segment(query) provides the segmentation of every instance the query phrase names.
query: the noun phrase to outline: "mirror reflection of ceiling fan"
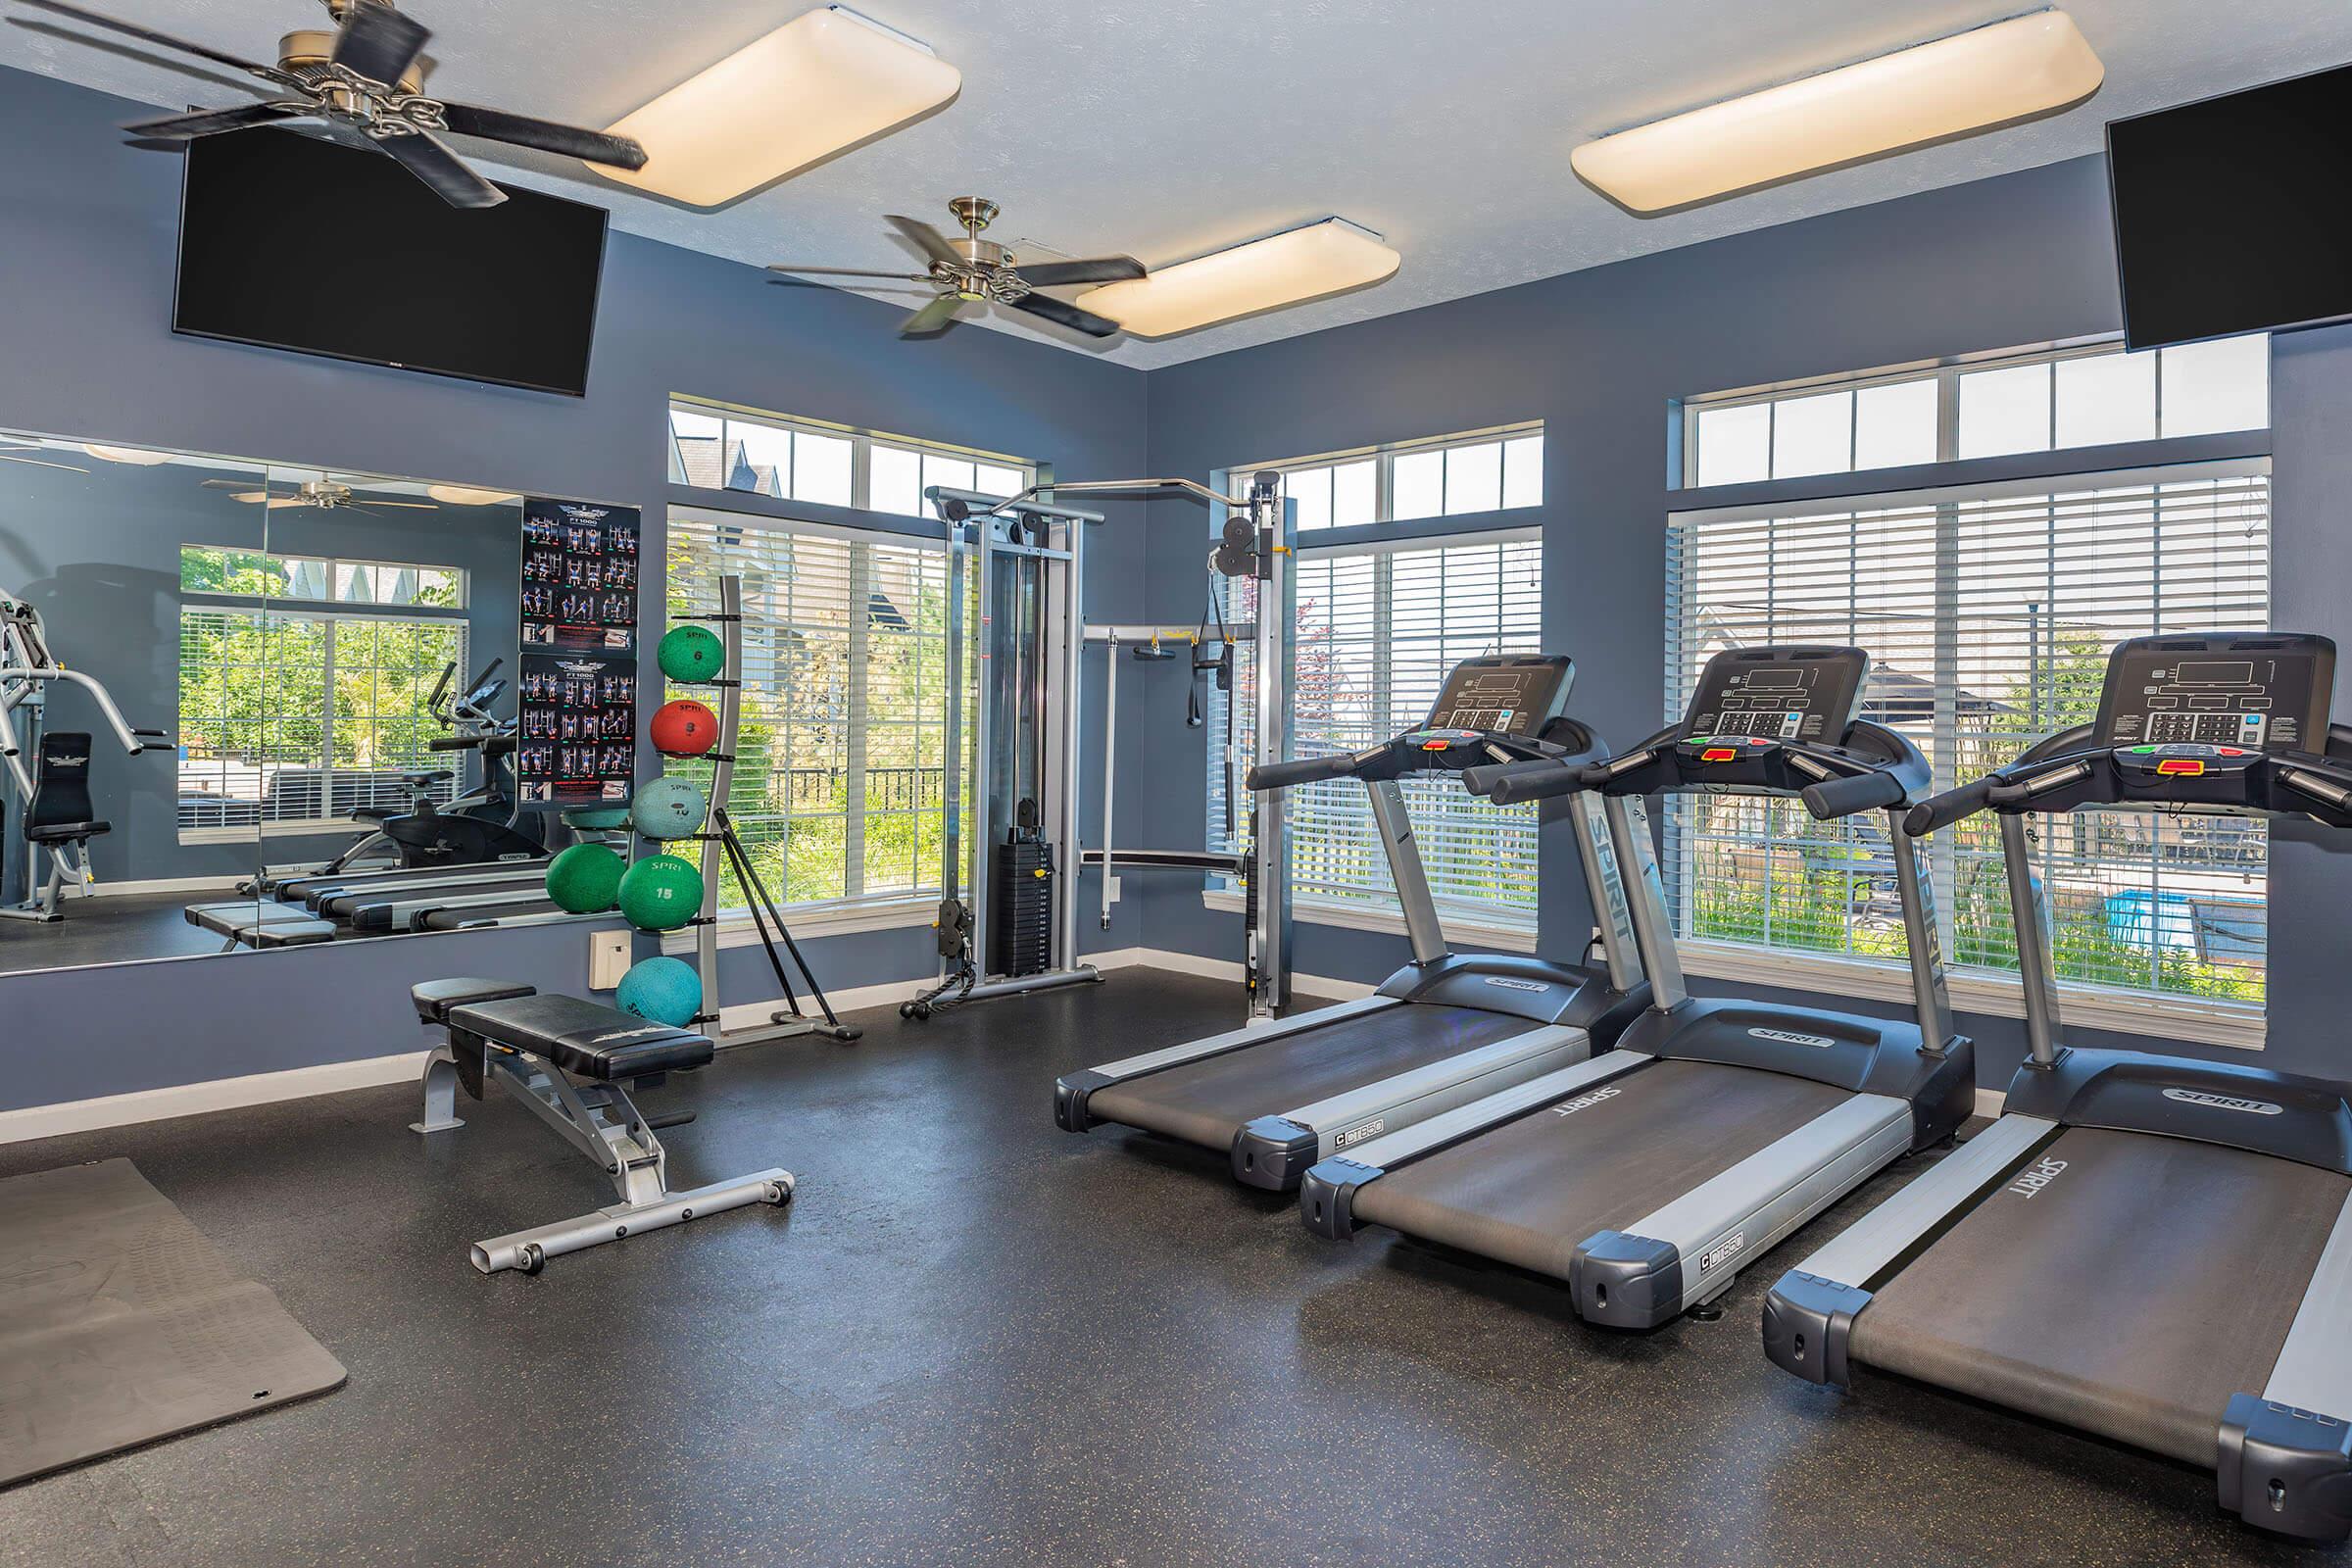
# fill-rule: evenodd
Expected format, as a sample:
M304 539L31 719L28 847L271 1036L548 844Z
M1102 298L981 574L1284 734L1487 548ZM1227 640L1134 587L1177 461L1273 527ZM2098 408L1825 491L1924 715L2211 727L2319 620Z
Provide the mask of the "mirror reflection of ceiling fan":
M273 65L261 64L58 0L22 0L28 5L251 75L282 95L268 101L128 122L122 127L136 137L181 141L264 124L317 122L342 138L375 146L400 163L445 201L459 208L489 208L504 203L507 195L467 166L437 133L446 131L637 171L648 162L644 147L632 139L425 96L422 82L435 64L422 53L431 31L385 0L321 0L336 24L333 29L299 29L281 37Z
M290 493L272 495L267 486L259 487L246 480L218 478L201 481L201 488L229 491L231 500L246 504L263 505L268 509L304 508L328 511L345 510L374 516L374 509L438 510L437 504L430 501L395 501L369 496L363 499L349 486L323 477L303 482Z
M49 450L39 445L6 441L0 441L0 462L4 462L54 468L87 474L92 470L77 466L55 462L43 458L20 456L15 454Z
M1000 210L995 202L969 195L954 199L948 206L965 234L952 240L931 225L906 217L888 214L887 220L924 253L930 265L927 272L909 273L841 268L775 265L768 270L779 273L825 275L931 283L939 292L934 299L902 321L901 336L930 336L946 330L965 304L990 303L1024 312L1098 338L1118 333L1119 323L1035 290L1040 288L1142 279L1148 270L1133 257L1117 256L1021 265L1011 249L979 237Z

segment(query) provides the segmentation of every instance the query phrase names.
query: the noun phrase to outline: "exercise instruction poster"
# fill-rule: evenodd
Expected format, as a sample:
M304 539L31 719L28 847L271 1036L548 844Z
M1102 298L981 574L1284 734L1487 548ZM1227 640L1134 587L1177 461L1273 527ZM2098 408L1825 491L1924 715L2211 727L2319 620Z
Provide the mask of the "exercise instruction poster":
M637 618L641 516L634 508L525 498L520 598L521 698L517 774L525 803L564 806L625 802L631 791L636 752Z

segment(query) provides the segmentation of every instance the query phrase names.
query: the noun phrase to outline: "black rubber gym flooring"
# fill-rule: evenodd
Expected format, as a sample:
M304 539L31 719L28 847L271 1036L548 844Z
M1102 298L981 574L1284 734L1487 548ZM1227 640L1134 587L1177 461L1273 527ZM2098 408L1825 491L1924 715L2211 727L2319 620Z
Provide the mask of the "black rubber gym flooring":
M918 1026L871 1012L863 1044L750 1047L646 1100L704 1112L667 1136L679 1187L780 1162L802 1178L792 1210L747 1209L556 1260L542 1277L474 1275L466 1243L604 1202L594 1171L511 1102L493 1100L431 1152L411 1132L412 1095L393 1088L0 1150L0 1175L124 1153L243 1271L261 1280L351 1372L344 1391L0 1494L0 1564L430 1564L1159 1565L2129 1564L2316 1561L2325 1556L2252 1535L2213 1509L2210 1478L1879 1376L1849 1396L1804 1385L1765 1363L1756 1339L1762 1294L1780 1271L1906 1177L1900 1166L1748 1270L1720 1319L1631 1338L1576 1324L1552 1288L1410 1250L1378 1231L1340 1245L1307 1236L1289 1203L1231 1185L1217 1156L1109 1129L1074 1138L1050 1122L1056 1073L1231 1025L1239 998L1214 982L1121 970L1104 987L990 1004Z

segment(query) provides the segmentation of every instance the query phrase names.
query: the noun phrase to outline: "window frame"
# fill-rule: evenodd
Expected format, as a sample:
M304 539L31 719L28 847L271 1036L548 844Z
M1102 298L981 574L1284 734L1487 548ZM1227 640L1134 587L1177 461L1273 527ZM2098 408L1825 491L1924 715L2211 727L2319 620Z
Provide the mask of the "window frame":
M948 546L944 534L923 530L681 503L667 509L667 537L676 538L680 522L831 541L852 550L848 581L870 580L871 557L861 569L855 552L881 547L936 556L944 571ZM919 826L914 887L792 902L786 883L771 880L768 889L799 930L836 934L929 924L936 916L939 868L921 863ZM753 945L760 938L748 906L723 902L717 915L721 948ZM851 791L844 811L843 887L862 878L862 860L852 875L851 851L862 841L863 806ZM962 800L971 803L976 760L968 717L964 737ZM681 956L694 951L692 932L673 932L663 936L663 953ZM967 706L975 700L978 671L968 647L963 664ZM853 661L870 649L869 639L854 632L845 639ZM675 551L666 552L662 589L667 606ZM855 769L864 744L845 737L844 746ZM925 814L920 811L877 811L875 816ZM944 662L938 695L945 715ZM976 636L976 623L967 616L966 641ZM900 514L878 514L884 523L902 518ZM860 729L869 726L870 714L858 718ZM967 843L967 852L976 857L980 847ZM669 695L693 695L684 687ZM853 676L853 690L864 684Z
M321 744L320 772L329 776L328 797L331 801L336 715L334 708L335 641L343 625L442 625L455 630L458 670L452 683L470 679L472 572L464 566L438 562L394 562L366 558L308 554L282 555L266 549L204 543L182 543L183 574L176 598L182 649L189 614L252 615L266 633L273 619L320 624L325 629L321 682L325 708L318 716ZM388 605L297 595L185 587L184 564L188 552L201 552L224 559L263 560L281 567L288 562L318 563L331 583L344 565L445 573L455 586L452 605ZM175 837L179 844L249 843L256 837L317 837L349 829L348 817L258 818L254 825L188 825L175 811ZM456 792L447 784L433 789L435 800L445 806ZM221 722L199 715L195 723Z
M1676 490L1728 489L1746 485L1829 483L1913 468L1968 463L2059 459L2061 454L2098 450L2099 444L2060 445L2057 440L2057 403L2054 388L2049 411L2050 446L2012 453L1963 457L1960 448L1961 380L1975 374L2127 355L2128 349L2119 333L2020 349L1998 350L1683 397L1675 401L1670 417L1680 452L1674 466ZM1936 385L1936 456L1916 465L1842 468L1785 475L1774 473L1703 484L1700 478L1702 455L1701 416L1843 392L1854 393L1929 381ZM2163 349L2140 351L2155 358L2155 433L2117 445L2155 446L2163 443L2206 439L2239 432L2163 433ZM1775 416L1768 419L1765 441L1768 456L1773 449ZM2269 421L2243 430L2268 432ZM2267 334L2239 334L2239 338L2263 337ZM2173 346L2198 349L2206 343ZM2270 402L2266 375L2266 412Z
M2023 501L2034 496L2256 477L2265 484L2263 580L2266 597L2275 590L2275 541L2269 530L2271 459L2258 457L2032 475L2008 480L1856 491L1829 498L1670 508L1663 544L1672 552L1674 529L1848 512L1957 511L1972 502ZM2063 1016L2077 1025L2165 1036L2256 1052L2266 1045L2271 994L2267 980L2259 1003L2108 985L2061 976L2056 983ZM1677 940L1686 969L1696 974L1759 985L1817 989L1898 1004L1910 1000L1910 973L1902 960L1803 950L1720 938L1684 936L1676 913ZM1955 1010L2023 1017L2022 987L2012 972L1954 959L1953 848L1933 838L1924 843L1935 872L1938 945L1946 956ZM1680 600L1683 574L1669 562L1662 686L1666 723L1678 722L1690 672L1684 668L1690 606ZM1660 868L1669 884L1687 880L1691 873L1676 852L1673 824L1661 816L1668 849ZM2266 857L2262 897L2267 944L2273 862ZM1949 760L1938 748L1936 788L1950 788ZM1939 584L1934 611L1939 623L1952 611Z
M719 402L672 393L665 410L663 438L667 451L665 469L671 486L702 496L754 496L782 507L845 509L885 516L930 518L932 513L903 513L873 505L873 454L877 447L914 454L918 459L929 458L1006 469L1019 475L1022 489L1040 483L1049 469L1043 463L990 451ZM726 424L736 423L796 437L803 435L849 442L851 449L850 493L847 501L825 501L727 485L706 486L693 483L685 474L674 422L677 414L721 421L719 441L722 463L728 447Z
M1541 444L1545 434L1545 421L1534 418L1468 431L1370 445L1308 456L1248 464L1229 465L1211 476L1224 479L1217 487L1232 492L1248 484L1250 474L1269 470L1283 475L1374 462L1373 514L1367 521L1330 524L1301 530L1302 538L1348 533L1358 528L1440 527L1466 518L1489 519L1510 513L1540 512L1545 503L1540 488L1547 476L1539 467L1539 493L1535 501L1509 504L1508 443L1533 437ZM1437 512L1404 518L1395 515L1396 461L1491 444L1505 448L1497 482L1499 506L1493 509ZM1442 501L1446 482L1441 472L1440 493Z

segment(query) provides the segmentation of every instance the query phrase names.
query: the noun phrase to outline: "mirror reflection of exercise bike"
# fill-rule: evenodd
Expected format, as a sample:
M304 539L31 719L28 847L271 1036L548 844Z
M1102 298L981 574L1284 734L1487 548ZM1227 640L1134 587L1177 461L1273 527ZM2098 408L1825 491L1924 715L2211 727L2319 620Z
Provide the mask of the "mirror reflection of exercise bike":
M89 841L112 830L112 822L97 817L90 785L95 749L91 732L44 729L48 692L59 683L78 686L91 700L128 755L174 748L163 730L130 727L103 685L87 674L65 667L51 654L38 611L10 595L0 593L0 756L20 806L18 831L25 845L23 900L0 906L0 916L48 922L60 919L66 887L85 890L96 881L89 858Z

